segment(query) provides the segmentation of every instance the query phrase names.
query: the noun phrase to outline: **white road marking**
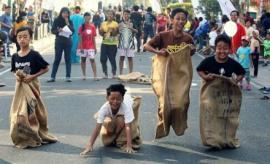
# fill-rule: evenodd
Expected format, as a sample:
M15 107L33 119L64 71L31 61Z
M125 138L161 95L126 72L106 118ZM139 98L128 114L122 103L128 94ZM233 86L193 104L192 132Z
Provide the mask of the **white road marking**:
M5 70L1 72L0 71L0 76L10 71L12 69L10 68L9 68Z

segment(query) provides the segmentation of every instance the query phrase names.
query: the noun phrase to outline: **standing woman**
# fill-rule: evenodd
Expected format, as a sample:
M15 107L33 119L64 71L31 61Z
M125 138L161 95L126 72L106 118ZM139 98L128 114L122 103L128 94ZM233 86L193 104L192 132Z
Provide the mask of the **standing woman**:
M87 12L84 15L85 23L80 26L79 29L78 33L79 35L79 40L78 53L77 53L81 58L81 67L83 75L83 80L86 80L86 59L89 58L90 58L90 60L94 76L94 81L98 80L97 78L96 69L95 56L97 51L96 48L96 44L95 40L96 34L96 30L95 25L90 22L91 18L91 14Z
M51 75L51 79L46 82L55 82L55 79L58 68L61 61L62 56L62 52L64 51L64 55L66 67L66 82L71 82L70 76L71 72L71 51L72 43L71 36L74 31L72 22L71 21L69 17L70 17L70 12L68 8L67 7L63 7L60 12L59 16L54 20L52 29L52 33L56 35L55 44L55 57L53 65L53 67ZM66 29L65 31L62 29Z
M103 39L101 47L101 53L100 60L102 65L102 69L104 74L104 78L108 78L107 65L107 58L110 61L112 69L112 78L115 78L116 76L116 68L117 70L116 61L116 57L118 41L118 35L119 31L118 27L118 23L114 21L114 12L112 11L108 11L107 16L107 21L103 22L101 25L99 32L102 37L103 35Z

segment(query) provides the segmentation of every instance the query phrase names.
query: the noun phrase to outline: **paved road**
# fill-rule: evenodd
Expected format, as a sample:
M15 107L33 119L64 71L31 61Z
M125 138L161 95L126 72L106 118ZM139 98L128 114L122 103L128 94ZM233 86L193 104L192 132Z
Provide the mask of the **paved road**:
M50 72L44 75L40 78L42 86L42 95L48 110L50 131L59 138L59 142L54 144L43 146L38 148L22 150L14 148L9 137L9 110L14 90L14 76L10 73L1 74L1 79L8 85L0 90L0 163L66 163L101 163L163 163L269 163L270 159L270 132L270 116L269 101L260 100L261 95L257 89L248 92L244 91L243 106L242 104L240 127L238 133L241 143L241 148L233 150L228 149L219 151L212 150L205 147L201 144L199 130L199 99L200 79L194 70L193 85L190 92L191 98L191 104L189 109L188 128L184 136L178 137L172 132L168 137L157 141L153 141L157 119L157 101L150 85L126 84L130 92L134 95L141 95L143 98L140 114L140 119L141 131L144 142L139 152L133 155L126 154L119 150L114 148L103 148L99 139L98 139L93 153L87 158L82 158L78 155L86 143L88 139L89 132L94 128L95 122L93 115L105 101L105 88L113 83L117 83L117 80L109 79L96 82L91 78L92 74L89 63L87 70L89 77L86 81L80 79L81 74L80 65L73 65L72 68L73 83L64 82L65 69L65 65L61 64L57 77L59 77L55 83L45 83L49 78ZM134 64L135 70L149 75L151 71L151 54L136 55ZM53 47L49 47L43 53L45 58L52 64L53 59ZM196 55L192 58L195 68L201 60L201 57ZM102 75L99 60L97 60L98 75Z

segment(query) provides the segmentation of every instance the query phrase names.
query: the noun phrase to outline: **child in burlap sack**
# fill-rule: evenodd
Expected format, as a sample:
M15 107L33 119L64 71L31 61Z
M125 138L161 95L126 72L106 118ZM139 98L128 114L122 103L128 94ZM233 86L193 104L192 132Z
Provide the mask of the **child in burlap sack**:
M236 137L236 133L238 128L239 122L239 117L242 99L242 94L240 88L237 84L239 82L243 79L245 72L244 68L236 61L230 58L229 54L231 47L231 41L229 37L224 35L219 35L215 41L215 56L209 57L205 59L201 62L197 68L198 73L203 80L202 85L200 92L200 128L201 138L203 145L219 149L227 147L232 148L236 148L240 146L239 141Z
M43 103L42 99L40 95L40 86L39 82L38 77L45 73L49 70L48 64L38 52L30 49L29 45L32 38L33 33L30 27L22 27L17 30L17 34L16 38L18 43L20 46L20 51L12 55L11 64L11 72L15 73L16 79L15 92L11 106L10 113L10 132L11 138L15 146L19 148L36 147L46 143L53 143L58 140L48 132L47 115L47 111Z
M114 145L122 148L125 152L130 153L135 153L134 147L133 143L134 139L134 133L132 125L134 119L135 119L132 107L132 103L130 104L124 102L124 97L126 90L123 84L115 84L107 87L107 102L101 107L96 115L97 123L94 130L91 135L89 142L86 147L84 151L79 154L82 156L87 155L87 153L93 151L93 147L97 137L100 133L102 141L105 146ZM118 139L121 135L123 130L125 130L126 138L126 144L123 146L118 145ZM140 143L140 138L139 141Z
M195 52L195 48L192 36L185 32L184 31L184 26L187 22L188 12L181 8L176 8L171 12L172 30L166 31L159 33L147 43L144 45L144 49L148 51L157 54L153 57L152 68L152 87L158 99L158 120L155 138L157 139L168 136L171 126L177 136L183 135L188 126L187 125L187 115L190 101L189 97L189 93L192 80L192 66L191 57Z

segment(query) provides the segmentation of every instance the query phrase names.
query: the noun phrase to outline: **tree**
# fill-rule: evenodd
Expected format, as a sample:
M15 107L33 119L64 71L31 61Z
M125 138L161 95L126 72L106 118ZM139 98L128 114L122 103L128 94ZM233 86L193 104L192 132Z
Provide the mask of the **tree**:
M206 19L210 19L212 17L210 16L215 17L219 14L220 11L221 13L221 9L219 4L217 0L201 0L199 1L200 5L198 8L198 10L202 12L206 17Z

